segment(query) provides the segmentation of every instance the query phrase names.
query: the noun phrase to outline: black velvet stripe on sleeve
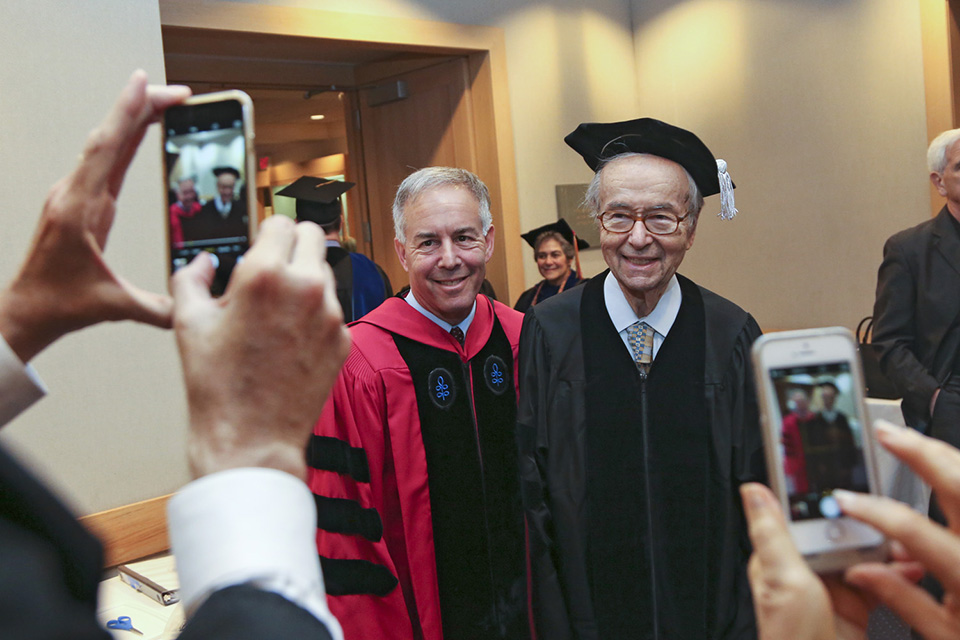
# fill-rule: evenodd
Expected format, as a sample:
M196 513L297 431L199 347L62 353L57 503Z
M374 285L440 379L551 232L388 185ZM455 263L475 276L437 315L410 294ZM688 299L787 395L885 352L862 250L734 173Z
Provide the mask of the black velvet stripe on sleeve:
M364 560L346 559L336 559L320 556L320 561L327 593L331 596L358 595L364 594L383 597L390 593L398 584L398 579L384 566Z
M382 538L383 530L382 522L375 508L364 508L354 500L327 497L314 495L317 511L317 527L326 531L348 535L360 535L368 540L376 542Z
M337 438L313 435L308 450L308 463L312 468L335 472L342 475L347 475L357 482L370 483L370 475L368 463L364 450Z

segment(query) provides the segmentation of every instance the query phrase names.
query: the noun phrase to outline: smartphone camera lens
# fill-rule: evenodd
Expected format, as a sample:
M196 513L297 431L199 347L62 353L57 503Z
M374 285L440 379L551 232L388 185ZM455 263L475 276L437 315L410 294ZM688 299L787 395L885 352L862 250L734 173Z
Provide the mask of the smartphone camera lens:
M841 510L835 498L831 495L827 495L820 500L819 504L819 508L823 517L832 519L841 516Z

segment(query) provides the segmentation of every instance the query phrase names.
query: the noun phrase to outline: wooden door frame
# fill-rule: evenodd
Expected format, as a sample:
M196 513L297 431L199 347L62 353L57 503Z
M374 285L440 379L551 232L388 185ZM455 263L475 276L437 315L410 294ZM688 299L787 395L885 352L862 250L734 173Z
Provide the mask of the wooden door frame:
M960 102L956 93L960 85L960 28L957 20L960 15L960 0L919 0L921 18L922 50L928 142L941 132L960 126ZM931 204L931 215L935 215L943 208L943 199L931 184L930 188Z
M507 285L507 290L499 295L507 300L515 299L524 288L523 270L506 268L508 264L522 265L522 247L512 126L508 93L505 39L503 30L495 27L453 24L432 21L343 13L311 9L250 4L210 0L158 0L162 27L175 27L235 31L284 36L306 37L368 45L373 47L434 54L467 56L477 144L477 172L484 177L490 190L498 249L487 268Z

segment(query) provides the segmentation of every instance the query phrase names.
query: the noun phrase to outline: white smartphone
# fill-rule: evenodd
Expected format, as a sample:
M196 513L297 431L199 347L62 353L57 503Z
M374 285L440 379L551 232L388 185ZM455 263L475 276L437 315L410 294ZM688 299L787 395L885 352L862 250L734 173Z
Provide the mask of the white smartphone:
M213 255L217 270L211 290L214 295L222 294L239 257L250 247L257 223L256 174L252 99L242 91L232 90L194 96L165 112L163 127L164 183L167 194L166 215L170 273L183 266L202 250Z
M885 538L873 528L843 515L833 495L835 488L879 494L879 482L872 431L865 409L863 380L855 339L847 329L836 327L766 334L755 342L752 353L760 400L764 444L770 485L782 504L795 543L813 570L819 573L834 572L860 562L886 559L887 549Z

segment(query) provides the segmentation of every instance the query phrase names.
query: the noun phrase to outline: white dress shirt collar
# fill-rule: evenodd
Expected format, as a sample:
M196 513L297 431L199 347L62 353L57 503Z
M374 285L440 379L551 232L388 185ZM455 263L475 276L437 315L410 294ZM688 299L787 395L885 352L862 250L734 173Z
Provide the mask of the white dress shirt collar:
M638 320L645 322L655 329L653 351L654 358L676 319L682 302L682 295L676 275L672 276L664 293L651 313L643 317L639 317L628 302L615 276L611 270L604 279L604 301L609 316L629 352L630 348L625 330Z
M215 206L218 211L222 217L226 218L229 214L231 210L233 202L224 203L219 196L214 199Z
M427 318L442 328L446 333L454 326L459 326L465 337L473 320L476 312L477 304L475 299L469 315L462 321L456 325L453 325L443 320L423 307L416 298L411 290L404 298L411 306Z
M663 295L652 312L642 318L638 316L628 302L614 275L610 271L604 282L604 298L608 313L618 332L624 330L638 320L645 322L654 328L656 332L663 336L667 335L672 327L679 312L682 296L676 275L672 276Z

